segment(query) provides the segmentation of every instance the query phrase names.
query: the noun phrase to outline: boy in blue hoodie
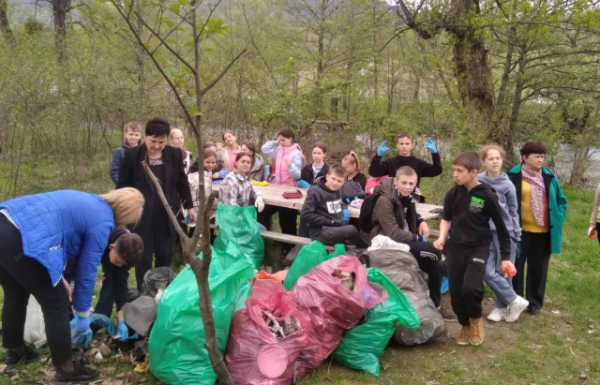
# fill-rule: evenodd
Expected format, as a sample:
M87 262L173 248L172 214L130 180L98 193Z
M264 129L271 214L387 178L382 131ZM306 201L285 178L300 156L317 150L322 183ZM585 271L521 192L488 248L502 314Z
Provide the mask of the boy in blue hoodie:
M498 200L500 212L511 238L510 261L514 264L516 259L517 245L521 238L521 230L518 209L518 205L515 187L506 174L501 172L505 151L497 145L489 145L481 148L480 155L485 172L478 174L477 180L490 186L495 190ZM484 282L496 293L496 302L494 308L487 318L489 321L498 322L504 320L509 323L516 322L522 312L527 309L529 302L517 294L513 289L511 279L505 279L500 269L501 263L500 249L498 235L494 224L490 221L493 239L490 248L490 254L486 267Z
M136 121L132 121L125 125L124 130L124 140L121 146L115 150L114 150L112 159L111 168L111 178L116 185L118 181L120 166L126 150L132 147L137 146L141 144L141 138L142 124Z

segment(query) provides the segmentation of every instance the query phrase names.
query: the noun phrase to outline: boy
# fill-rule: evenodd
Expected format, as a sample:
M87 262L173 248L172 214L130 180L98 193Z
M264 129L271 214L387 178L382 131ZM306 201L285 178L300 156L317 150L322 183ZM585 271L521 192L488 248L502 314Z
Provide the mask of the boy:
M389 149L386 145L388 141L384 141L379 147L377 153L372 160L368 170L371 177L379 177L388 176L392 178L395 177L398 169L403 166L409 166L415 170L417 175L417 186L413 194L421 203L425 203L425 199L420 193L419 187L421 178L426 177L435 177L440 175L443 171L441 162L441 158L432 139L427 137L428 142L423 146L431 152L433 164L428 163L411 155L411 151L415 147L412 137L409 133L404 132L399 134L396 139L396 147L399 151L399 155L381 162L382 157Z
M141 144L141 135L142 125L138 122L134 121L125 125L124 130L124 140L121 146L115 150L114 149L111 167L111 178L116 185L118 181L120 167L125 151L130 148L137 146Z
M489 224L490 218L495 224L499 239L502 262L501 270L506 277L515 275L514 266L510 261L510 237L501 215L496 195L491 187L476 180L481 163L478 155L472 151L464 151L453 160L453 175L457 185L450 189L445 198L439 239L433 244L438 251L443 249L446 256L452 307L462 327L460 334L456 341L460 345L480 345L484 340L482 316L482 302L484 294L483 279L492 236ZM451 224L452 228L448 242L446 243Z
M224 146L225 145L221 142L217 142L216 141L215 146L217 150L216 152L218 152L222 150L223 150Z
M312 240L318 240L326 245L333 245L341 243L350 243L360 248L367 248L369 245L361 236L356 227L349 225L350 219L350 215L346 207L342 202L340 190L346 179L346 170L339 164L331 166L325 178L321 177L316 180L314 185L309 190L300 215L302 220L308 223L308 227L309 235Z
M128 295L128 287L129 269L134 266L141 260L144 247L143 242L139 235L133 234L124 227L118 227L112 231L109 237L109 243L101 259L101 263L104 276L100 292L99 299L96 305L95 312L106 316L110 318L113 310L113 304L116 304L118 316L118 333L122 336L121 340L124 341L128 339L129 333L127 326L124 321L124 314L121 309L127 303ZM74 281L79 259L69 259L63 275L67 282ZM121 258L114 258L115 253Z
M521 238L521 228L519 222L518 207L515 188L506 174L501 172L505 151L497 145L489 145L482 148L480 152L481 160L486 171L477 176L478 181L489 185L494 189L498 198L500 210L505 224L511 237L511 250L510 261L514 264L516 259L517 245ZM496 293L496 300L494 308L487 318L490 322L498 322L504 320L509 323L516 322L520 315L528 306L529 302L514 292L511 279L505 279L499 270L501 262L500 257L498 235L492 222L490 226L493 238L490 250L490 256L487 263L484 281Z
M417 211L415 201L412 195L417 183L417 175L414 169L408 166L399 167L395 179L387 178L376 187L374 193L379 195L371 216L372 227L369 236L371 240L379 234L384 235L396 242L407 244L418 263L420 269L428 274L429 295L432 301L444 319L448 321L455 321L456 317L440 306L441 298L441 285L443 276L442 253L433 247L432 243L428 243L426 238L429 234L429 227Z
M532 315L538 315L543 305L550 255L562 252L562 230L567 211L567 199L562 192L560 183L554 174L543 166L546 152L546 148L540 141L527 141L521 149L522 163L512 168L508 174L516 189L517 200L519 207L519 214L522 231L520 254L517 260L518 271L512 282L517 294L524 296L525 286L524 266L527 262L526 298L529 302L529 310Z

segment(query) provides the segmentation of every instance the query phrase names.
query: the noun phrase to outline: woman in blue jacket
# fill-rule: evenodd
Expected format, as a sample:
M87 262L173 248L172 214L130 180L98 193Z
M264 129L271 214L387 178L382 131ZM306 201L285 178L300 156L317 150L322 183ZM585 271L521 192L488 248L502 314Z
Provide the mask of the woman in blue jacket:
M23 339L27 305L30 294L34 296L41 306L44 317L47 338L53 362L57 369L55 377L58 382L91 381L99 376L98 371L72 364L71 337L69 324L71 311L68 291L63 283L62 274L68 259L75 258L79 260L75 278L75 287L73 306L77 316L77 333L87 332L89 325L89 312L91 308L98 267L109 239L109 235L115 226L137 223L142 215L144 199L140 192L132 188L126 188L99 195L70 190L63 190L20 197L0 203L0 283L4 291L4 300L2 316L3 334L3 346L8 349L7 365L37 361L38 355L34 351L25 347ZM109 257L114 265L125 265L126 261L114 251Z

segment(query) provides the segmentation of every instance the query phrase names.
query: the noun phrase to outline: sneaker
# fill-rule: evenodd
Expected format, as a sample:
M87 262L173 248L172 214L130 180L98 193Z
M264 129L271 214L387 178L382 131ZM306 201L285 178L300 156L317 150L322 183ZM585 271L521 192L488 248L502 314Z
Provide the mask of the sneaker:
M100 376L100 372L82 365L74 364L74 368L73 372L69 373L62 372L59 368L55 376L56 383L61 383L84 382L88 382L96 380Z
M21 355L15 355L9 352L8 353L5 362L6 365L9 366L20 364L29 364L35 362L37 362L41 359L36 351L30 347L26 346L25 349L25 353Z
M471 330L470 326L462 326L462 328L459 336L456 340L457 344L462 346L469 345L470 341L470 338Z
M507 318L507 309L506 307L500 308L495 307L492 311L487 317L488 320L494 322L499 322Z
M482 344L484 340L484 332L483 321L481 317L479 318L470 318L471 333L470 338L470 345L478 346Z
M456 321L457 319L457 317L453 314L449 312L446 308L440 306L437 309L442 316L445 321Z
M540 312L541 311L540 308L535 307L531 307L530 309L529 307L529 311L531 315L538 315Z
M511 323L516 322L523 311L526 310L529 305L528 301L520 296L517 296L517 298L509 304L507 309L506 316L506 322Z

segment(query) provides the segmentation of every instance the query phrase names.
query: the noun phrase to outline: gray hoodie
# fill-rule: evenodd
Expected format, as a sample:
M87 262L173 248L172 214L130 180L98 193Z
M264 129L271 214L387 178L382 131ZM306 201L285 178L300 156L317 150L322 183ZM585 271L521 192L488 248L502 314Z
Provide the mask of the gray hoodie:
M495 190L501 210L501 214L511 237L519 241L521 238L521 230L518 212L518 204L515 186L513 184L505 173L501 173L498 177L494 178L489 177L486 171L477 175L477 180L490 186ZM492 231L496 231L495 225L490 220L490 228Z

